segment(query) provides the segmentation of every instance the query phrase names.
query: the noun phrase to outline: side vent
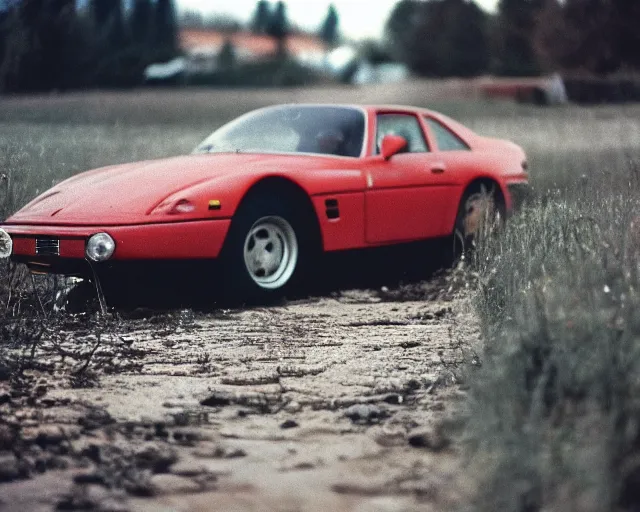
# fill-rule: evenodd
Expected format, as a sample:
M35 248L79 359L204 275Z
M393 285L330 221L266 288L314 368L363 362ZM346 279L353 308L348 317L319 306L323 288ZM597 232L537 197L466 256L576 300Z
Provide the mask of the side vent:
M338 201L335 199L328 199L325 201L326 211L326 215L328 219L338 219L340 216Z

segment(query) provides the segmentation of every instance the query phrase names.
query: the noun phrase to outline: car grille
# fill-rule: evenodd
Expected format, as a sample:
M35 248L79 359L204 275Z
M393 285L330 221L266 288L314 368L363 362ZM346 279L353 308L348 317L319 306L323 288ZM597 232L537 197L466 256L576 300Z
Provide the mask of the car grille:
M35 251L36 255L55 256L59 256L60 252L60 241L58 238L44 237L36 238L35 245Z

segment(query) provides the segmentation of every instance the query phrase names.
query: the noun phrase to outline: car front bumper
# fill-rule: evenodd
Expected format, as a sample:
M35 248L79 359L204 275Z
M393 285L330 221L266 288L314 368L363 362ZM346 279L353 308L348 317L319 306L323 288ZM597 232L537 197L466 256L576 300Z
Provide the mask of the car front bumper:
M11 224L0 226L12 237L13 247L11 257L14 261L28 264L30 268L52 273L73 274L84 273L88 266L85 261L85 247L87 239L94 234L101 232L107 233L116 241L116 249L111 259L96 266L129 262L203 260L216 259L219 255L231 222L230 218L212 220L169 223L110 226L15 225Z

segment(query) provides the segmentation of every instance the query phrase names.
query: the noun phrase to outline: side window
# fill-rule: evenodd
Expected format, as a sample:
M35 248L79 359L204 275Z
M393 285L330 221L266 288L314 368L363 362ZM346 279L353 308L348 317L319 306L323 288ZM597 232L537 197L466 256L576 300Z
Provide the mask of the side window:
M432 132L435 138L440 151L463 151L471 149L466 143L455 134L439 122L434 119L426 117L425 120Z
M377 153L379 153L382 139L387 135L399 135L407 139L408 145L406 152L428 152L429 150L423 134L422 129L416 117L409 114L378 114L377 119L377 132L376 136L377 148Z

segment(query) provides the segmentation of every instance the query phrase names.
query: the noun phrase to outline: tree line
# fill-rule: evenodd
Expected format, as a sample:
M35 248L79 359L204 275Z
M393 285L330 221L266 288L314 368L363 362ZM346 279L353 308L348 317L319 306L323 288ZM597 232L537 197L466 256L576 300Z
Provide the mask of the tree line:
M31 92L99 87L125 87L141 84L144 79L144 70L149 64L167 61L179 54L178 29L179 22L173 0L42 0L0 0L0 92ZM295 29L288 20L286 2L259 0L248 28L257 34L269 35L277 41L278 57L286 57L286 38ZM319 35L330 47L338 41L338 13L334 6L330 4L325 21L319 27ZM242 25L233 19L220 16L205 25L229 32L242 29ZM184 16L184 26L204 26L201 14L187 12ZM223 62L233 62L234 49L225 44L220 57Z
M499 0L496 14L488 14L470 0L401 0L395 7L386 25L386 47L393 57L405 63L417 74L425 76L471 76L489 73L510 76L528 76L550 71L564 71L602 75L618 72L637 71L640 67L640 31L636 28L640 22L640 2L636 0Z
M272 36L278 43L278 53L286 53L286 39L291 30L287 15L286 2L280 0L272 7L269 1L265 0L258 0L251 22L251 29L253 33ZM321 24L318 31L318 36L330 47L336 44L339 39L339 30L338 32L339 18L336 6L330 3L325 19Z
M488 73L510 76L527 76L555 70L604 75L612 73L637 71L640 66L640 32L636 28L640 19L640 0L500 0L495 14L486 13L472 0L399 0L387 21L384 40L373 52L379 57L389 56L406 64L417 75L438 77L451 76L475 76ZM117 87L137 85L143 82L144 69L151 63L166 61L179 54L177 14L173 0L83 0L80 4L75 0L0 0L0 92L30 92L97 87ZM288 20L286 2L258 0L248 28L257 34L267 35L277 40L278 56L286 56L286 39L295 29ZM330 48L340 42L338 10L330 4L326 17L318 27L318 34ZM240 30L242 25L232 20L222 20L229 30ZM231 63L234 49L226 48Z
M75 0L5 0L4 5L0 2L0 92L32 92L93 87L115 87L136 85L142 82L144 69L151 63L170 59L178 54L178 37L177 18L173 0L134 0L126 12L122 0L89 0L79 9Z

